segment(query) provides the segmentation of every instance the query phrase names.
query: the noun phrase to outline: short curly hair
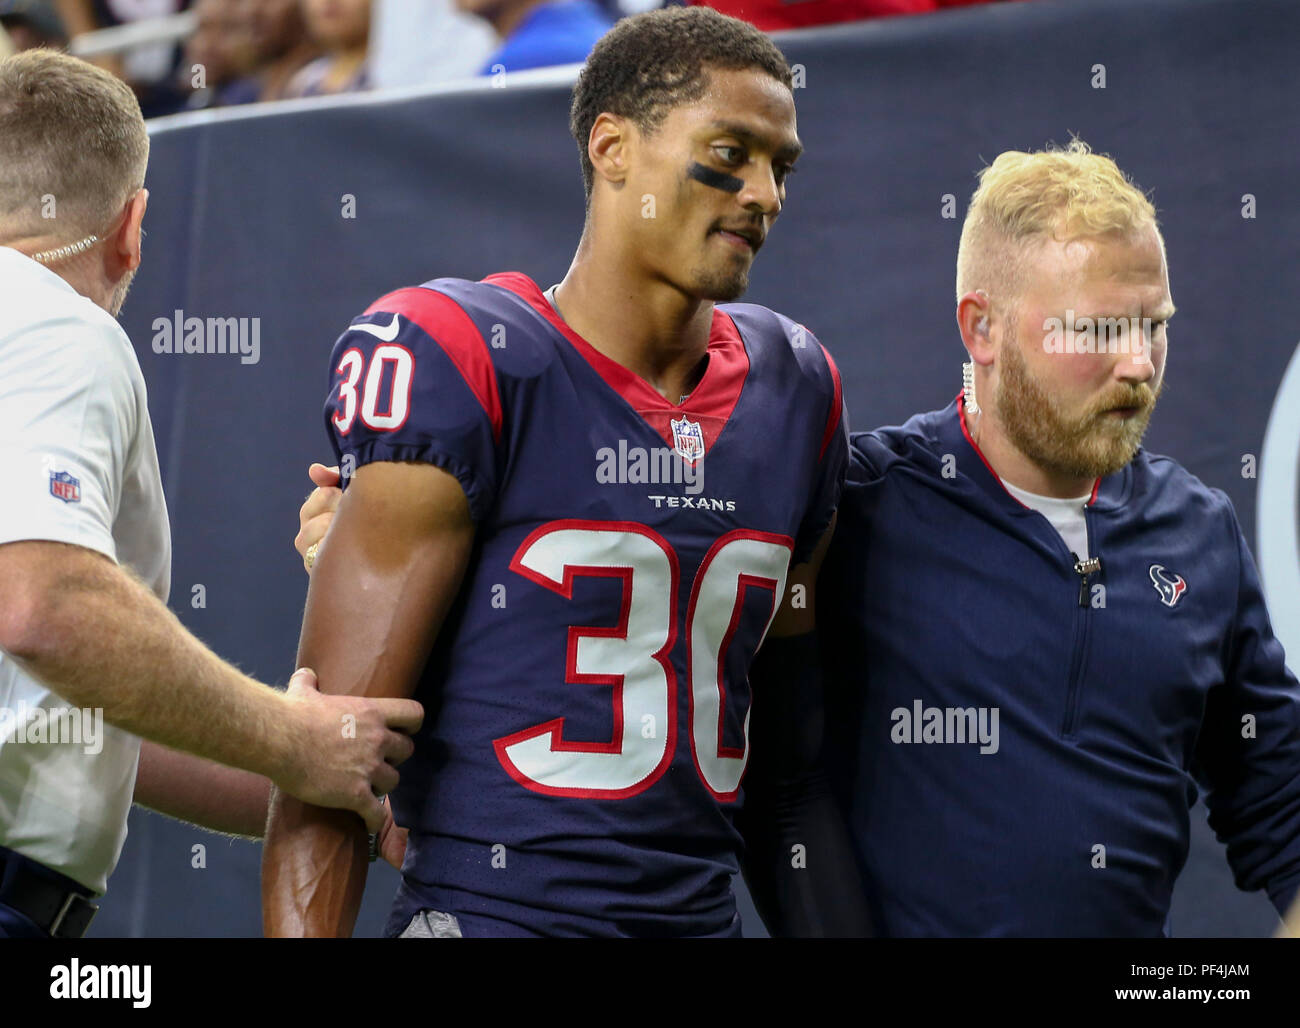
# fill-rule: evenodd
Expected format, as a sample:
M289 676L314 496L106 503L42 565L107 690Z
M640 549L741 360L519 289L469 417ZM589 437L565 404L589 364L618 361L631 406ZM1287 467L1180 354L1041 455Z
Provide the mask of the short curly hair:
M672 108L700 99L707 88L707 68L730 70L758 69L792 89L792 73L787 60L767 35L748 23L722 14L708 7L668 7L621 19L594 47L574 87L570 112L570 130L578 146L586 195L589 202L595 173L587 151L591 130L599 114L607 112L630 119L644 133L656 131Z

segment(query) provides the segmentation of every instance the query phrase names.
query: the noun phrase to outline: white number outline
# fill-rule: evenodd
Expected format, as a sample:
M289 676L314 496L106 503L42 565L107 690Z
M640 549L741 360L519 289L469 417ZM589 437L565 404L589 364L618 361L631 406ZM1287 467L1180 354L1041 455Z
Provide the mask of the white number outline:
M340 435L347 436L354 426L358 413L363 424L374 432L391 432L403 427L410 415L415 362L413 353L401 344L385 343L375 347L368 362L360 348L351 347L341 356L335 372L346 376L339 382L339 397L343 409L335 413L332 420ZM393 380L387 412L378 412L377 406L387 363L394 366Z
M669 767L676 745L677 674L669 656L677 639L676 602L680 572L676 553L658 533L639 523L566 519L543 524L522 541L510 563L510 569L567 599L572 599L574 579L580 576L617 577L624 579L619 625L613 626L569 626L566 650L566 683L613 685L613 728L609 743L567 742L563 739L563 715L494 740L494 747L501 766L521 786L546 795L614 799L636 795L653 785ZM668 616L663 626L664 643L649 656L663 671L666 693L662 713L668 727L664 734L663 751L650 772L627 786L612 788L557 786L538 781L521 768L509 750L549 735L549 753L595 753L621 756L628 726L624 716L624 675L579 673L577 669L578 642L583 638L625 638L633 595L634 567L563 564L562 579L551 578L524 563L536 546L555 534L575 531L632 534L646 538L662 551L669 570L670 586Z
M571 742L563 739L564 715L493 740L500 766L521 786L546 795L609 799L628 798L649 789L670 767L677 748L677 676L669 656L677 641L677 598L680 575L679 560L671 544L651 528L638 523L566 519L546 523L529 534L517 548L509 568L567 599L572 599L574 579L581 576L612 577L623 579L620 620L616 626L569 626L565 678L568 683L612 685L613 725L610 742ZM550 753L624 754L623 743L638 738L627 733L622 675L577 672L576 646L581 638L626 638L636 567L562 563L561 579L554 578L525 564L536 545L557 532L634 533L654 542L668 559L670 575L665 642L650 656L664 671L667 725L654 769L630 785L613 788L558 786L531 777L512 756L510 749L548 736ZM723 745L722 735L727 699L721 673L743 609L748 588L771 590L773 599L758 642L760 647L780 607L794 542L789 536L738 529L719 537L701 563L693 583L685 627L687 638L688 711L692 760L704 786L722 803L737 798L749 754L749 711L744 721L744 750ZM776 575L736 571L734 596L726 630L715 646L707 636L695 640L702 595L707 608L710 595L708 576L713 567L733 569L714 562L728 547L741 542L758 543L785 553ZM717 706L716 752L701 763L695 709L708 707ZM695 672L697 643L705 644L702 656L713 670L702 682ZM696 689L711 691L700 695L698 705Z
M410 416L414 371L414 356L408 348L398 343L383 343L374 349L367 372L360 413L363 423L373 431L396 431L402 427ZM394 371L387 412L379 413L377 408L384 375L384 365L393 363Z
M333 421L340 435L347 436L353 427L359 404L359 399L356 387L361 377L361 372L365 365L365 357L360 349L353 347L345 351L335 369L336 373L344 373L346 365L349 369L346 376L339 384L339 392L340 400L343 404L343 410L335 413Z
M723 741L727 696L724 673L727 654L743 613L748 589L764 589L772 592L771 606L757 644L761 646L779 610L794 544L789 537L737 528L719 537L701 562L693 586L686 617L687 645L687 665L689 676L688 710L692 759L702 780L716 800L727 803L736 799L747 763L749 750L749 724L754 702L752 691L743 726L744 750L726 746ZM785 551L785 560L777 577L737 569L734 584L720 590L718 601L724 603L729 595L732 599L727 625L715 648L708 646L702 655L695 652L696 638L700 633L700 602L703 595L705 611L713 609L705 592L711 583L710 572L727 566L714 563L726 551L743 542ZM701 709L717 705L716 730L715 748L711 753L701 733L704 726L696 715L697 703ZM699 656L708 659L709 671L703 672L695 666Z

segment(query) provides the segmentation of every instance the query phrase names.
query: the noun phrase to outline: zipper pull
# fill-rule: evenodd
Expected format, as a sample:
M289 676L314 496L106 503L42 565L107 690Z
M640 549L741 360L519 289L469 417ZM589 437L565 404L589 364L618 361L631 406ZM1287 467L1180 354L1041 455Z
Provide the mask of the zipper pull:
M1089 576L1102 570L1100 558L1094 557L1082 561L1072 551L1071 556L1074 560L1074 571L1081 577L1078 603L1079 607L1087 607L1087 593Z

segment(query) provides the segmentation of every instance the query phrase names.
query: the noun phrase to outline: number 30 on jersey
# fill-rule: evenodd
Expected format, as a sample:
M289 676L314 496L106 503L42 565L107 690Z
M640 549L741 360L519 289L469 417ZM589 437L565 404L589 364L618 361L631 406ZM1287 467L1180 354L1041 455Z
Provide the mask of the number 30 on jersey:
M555 521L542 526L522 541L510 569L571 600L575 577L592 576L623 579L620 623L610 627L569 627L566 682L613 687L613 730L610 742L573 742L563 738L564 717L558 716L494 741L497 756L506 771L525 788L551 795L612 799L635 795L650 787L667 770L677 746L677 676L669 656L677 640L679 561L670 544L651 528L632 522ZM772 603L759 639L766 635L782 599L793 544L788 537L737 529L719 538L704 559L694 581L686 614L689 733L694 764L707 788L720 802L735 799L747 760L749 715L746 711L743 750L724 745L722 728L728 696L723 670L728 649L740 621L747 589L770 591Z

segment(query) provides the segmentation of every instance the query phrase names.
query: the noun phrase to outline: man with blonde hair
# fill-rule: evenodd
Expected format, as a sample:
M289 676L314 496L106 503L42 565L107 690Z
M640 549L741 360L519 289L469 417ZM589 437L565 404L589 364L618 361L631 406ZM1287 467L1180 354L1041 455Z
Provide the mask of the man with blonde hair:
M1241 889L1264 889L1282 913L1300 885L1300 689L1271 630L1253 561L1227 496L1139 445L1163 381L1173 305L1155 209L1113 162L1076 140L1064 149L1001 155L984 171L965 220L957 262L957 324L969 356L962 393L947 408L853 438L849 482L819 586L819 627L828 656L827 754L859 858L878 932L903 936L1131 936L1168 934L1171 891L1189 850L1189 812L1200 785Z
M132 794L146 805L226 832L260 836L272 783L312 803L356 810L375 831L386 818L377 794L391 790L421 717L419 703L320 695L310 671L300 671L286 694L270 689L225 663L185 630L164 605L171 577L169 528L141 369L116 316L141 258L141 226L149 194L143 187L149 144L139 107L129 88L100 69L52 51L33 50L0 61L0 436L5 444L4 503L0 505L0 936L65 937L82 935L121 851Z

